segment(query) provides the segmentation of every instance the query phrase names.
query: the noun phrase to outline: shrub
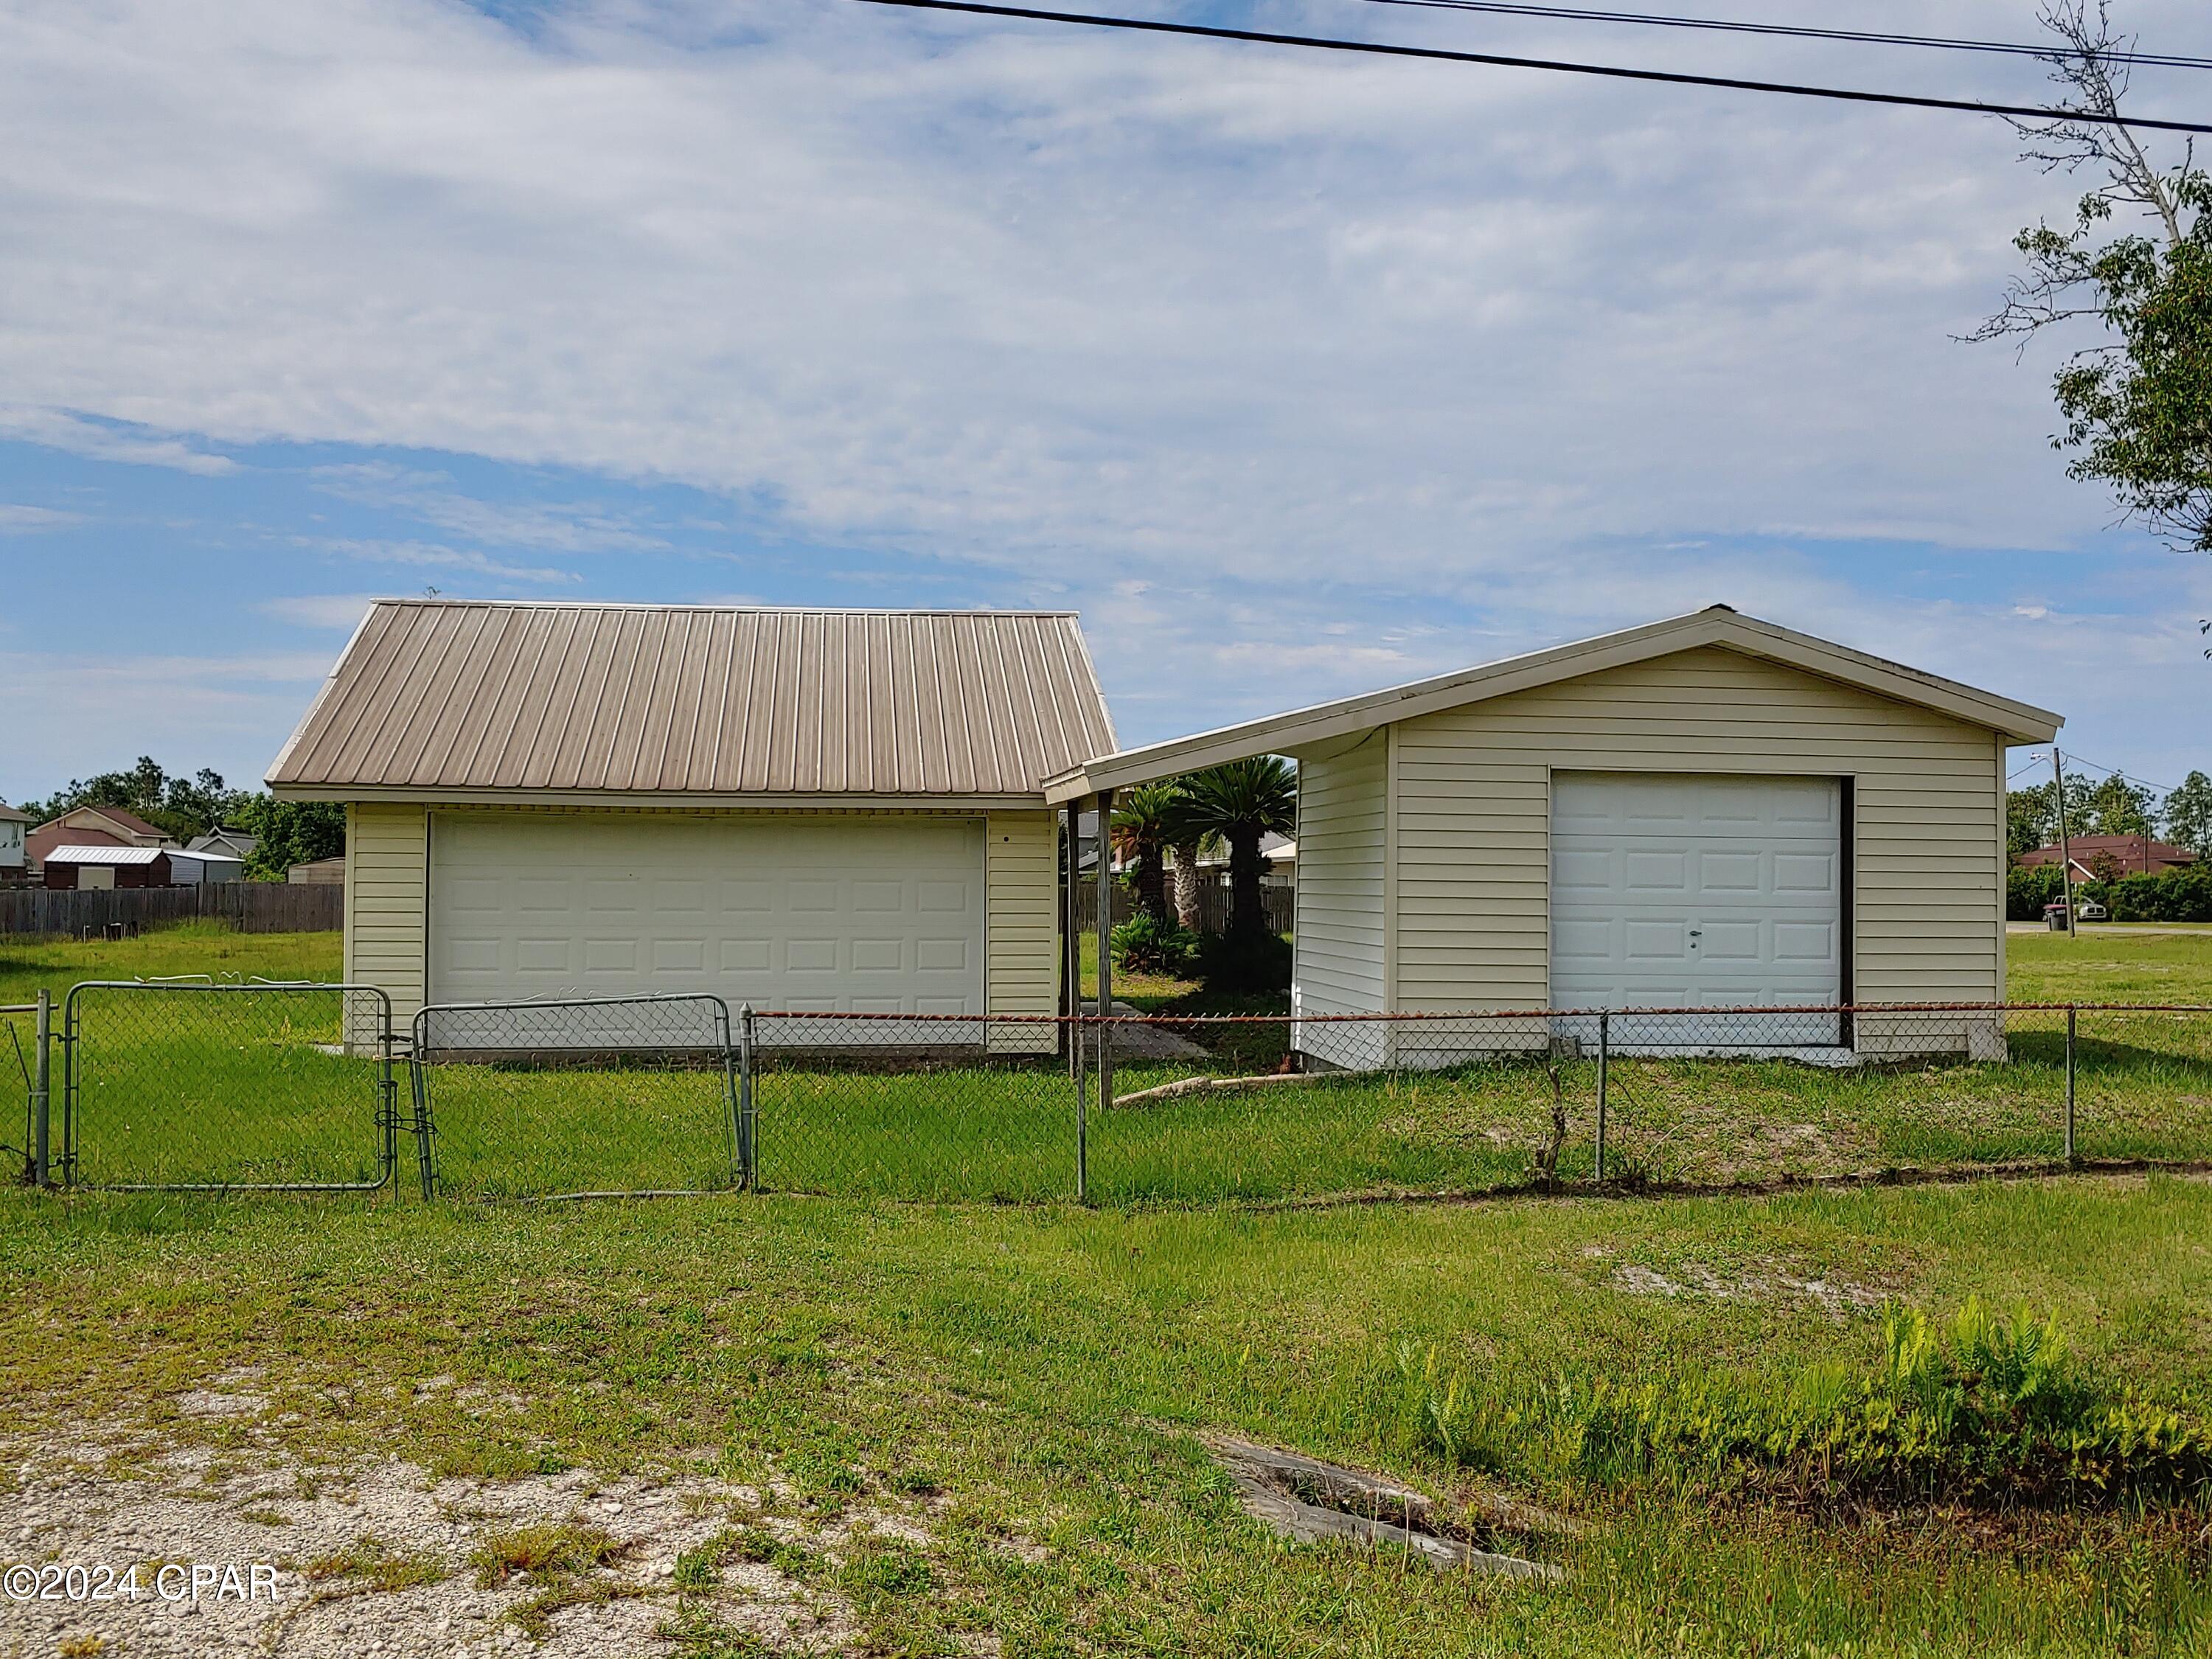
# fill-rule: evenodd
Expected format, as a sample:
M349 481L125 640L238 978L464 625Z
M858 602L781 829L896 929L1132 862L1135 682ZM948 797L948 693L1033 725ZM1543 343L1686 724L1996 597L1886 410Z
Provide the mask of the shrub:
M2075 884L2077 899L2094 899L2106 905L2116 921L2212 922L2212 864L2202 863L2159 873L2129 875L2112 881L2092 880ZM2014 921L2041 921L2045 905L2063 899L2065 888L2057 866L2014 866L2007 876L2007 915Z
M1829 1363L1809 1367L1784 1386L1750 1387L1727 1378L1670 1378L1638 1383L1567 1378L1538 1388L1486 1389L1409 1348L1399 1348L1370 1389L1370 1409L1389 1440L1470 1469L1537 1474L1625 1487L1655 1481L1692 1491L1770 1495L1793 1503L1846 1505L1941 1500L1996 1508L2063 1502L2094 1504L2202 1498L2212 1491L2212 1429L2187 1421L2180 1413L2096 1387L2073 1362L2063 1334L2050 1316L1995 1315L1974 1297L1947 1324L1909 1306L1885 1310L1883 1363L1869 1373Z
M1171 922L1164 922L1149 912L1140 912L1113 928L1109 938L1115 965L1133 973L1177 974L1185 969L1200 944L1197 936Z
M1200 939L1196 955L1197 972L1211 988L1242 992L1287 992L1292 974L1293 952L1291 941L1269 931L1249 935L1208 934Z

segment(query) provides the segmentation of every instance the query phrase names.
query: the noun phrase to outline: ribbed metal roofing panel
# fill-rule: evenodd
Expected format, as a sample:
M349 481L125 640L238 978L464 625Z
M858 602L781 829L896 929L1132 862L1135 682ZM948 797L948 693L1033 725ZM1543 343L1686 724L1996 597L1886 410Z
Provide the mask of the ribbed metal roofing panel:
M271 787L580 791L646 794L1005 795L1038 793L1044 779L1115 749L1111 724L1074 615L1054 612L860 611L407 599L377 602L267 778Z

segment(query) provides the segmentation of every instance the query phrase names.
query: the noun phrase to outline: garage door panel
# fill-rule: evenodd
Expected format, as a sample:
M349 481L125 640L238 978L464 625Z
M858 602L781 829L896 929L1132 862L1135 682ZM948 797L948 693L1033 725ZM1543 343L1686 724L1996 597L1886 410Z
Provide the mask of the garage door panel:
M432 838L431 940L433 997L441 1000L495 1000L524 995L610 996L698 989L761 1007L975 1015L982 1012L982 839L981 821L946 817L896 820L619 817L460 813L438 815Z
M1832 780L1562 772L1553 779L1551 1000L1559 1008L1831 1002L1840 996L1840 786Z

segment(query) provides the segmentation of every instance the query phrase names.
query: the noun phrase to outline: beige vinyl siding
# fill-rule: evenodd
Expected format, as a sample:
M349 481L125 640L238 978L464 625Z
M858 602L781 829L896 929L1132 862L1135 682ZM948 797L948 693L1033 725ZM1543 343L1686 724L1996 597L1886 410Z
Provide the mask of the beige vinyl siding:
M1054 813L1040 811L992 812L986 819L986 1010L990 1016L1055 1014L1059 978L1058 830ZM1054 1027L1010 1027L991 1032L990 1047L996 1052L1052 1052L1058 1040Z
M1300 756L1294 970L1302 1013L1370 1012L1384 1009L1385 817L1389 729L1382 727L1352 749L1328 759Z
M1370 1012L1386 1009L1387 810L1390 732L1387 726L1370 732L1352 745L1300 756L1294 951L1295 1012L1318 1015ZM1338 1066L1364 1067L1387 1063L1386 1028L1360 1024L1328 1024L1295 1028L1295 1047Z
M1549 997L1549 781L1553 770L1727 772L1856 779L1853 994L1858 1000L1993 1000L2002 991L2002 766L1990 730L1726 649L1707 647L1407 721L1394 727L1397 799L1396 1006L1411 1011L1541 1006Z
M395 1024L404 1026L423 1003L427 953L428 811L421 806L356 804L347 808L347 855L344 876L344 976L348 982L378 987L391 997Z
M356 803L349 806L345 916L345 963L349 981L380 987L392 995L396 1018L409 1019L423 1001L427 942L427 882L429 810L422 806ZM1041 811L990 813L986 819L985 1008L992 1014L1054 1012L1058 969L1057 846L1054 815ZM1027 1039L1048 1050L1056 1040L1048 1027Z

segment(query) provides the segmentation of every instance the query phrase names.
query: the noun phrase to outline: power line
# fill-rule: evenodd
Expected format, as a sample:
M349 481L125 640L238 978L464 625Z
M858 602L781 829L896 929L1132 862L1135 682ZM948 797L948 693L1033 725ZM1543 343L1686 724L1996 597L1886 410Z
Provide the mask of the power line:
M966 0L860 0L861 3L1346 52L1582 75L1605 78L1791 95L1867 104L1945 110L2042 121L2079 121L2086 124L2212 135L2212 125L2135 117L2057 107L2006 105L1970 100L1839 88L1321 37L1305 36L1112 15L1071 13Z
M2059 50L2052 46L1720 20L1516 3L1513 0L1367 0L1368 3L1555 20L1602 22L1998 54L2050 58ZM2113 49L2099 52L2103 62L2135 66L2212 69L2212 58Z

